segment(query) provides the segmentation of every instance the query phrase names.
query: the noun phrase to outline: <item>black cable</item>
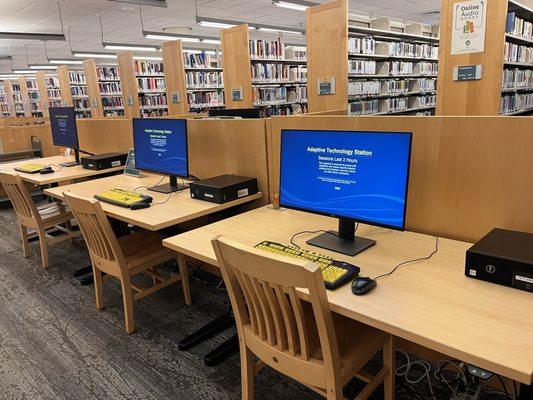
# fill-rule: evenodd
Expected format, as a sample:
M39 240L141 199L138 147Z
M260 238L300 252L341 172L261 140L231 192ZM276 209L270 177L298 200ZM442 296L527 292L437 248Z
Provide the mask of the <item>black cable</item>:
M60 171L66 166L62 166L57 164L50 164L45 167L52 167L54 166L60 168L58 169L53 171L56 172Z
M513 400L513 397L510 396L507 389L505 384L503 380L500 375L497 374L495 375L501 384L502 386L507 400L511 399L512 400Z
M514 394L514 398L517 399L518 391L517 384L515 380L513 380L513 386Z
M295 243L294 242L295 237L296 237L303 234L310 234L327 233L332 235L338 237L338 234L328 230L319 230L315 231L301 231L296 233L291 237L290 242L293 246L299 249L300 249L300 246ZM358 222L355 227L354 232L356 232L358 228L359 224Z
M140 189L149 189L149 186L140 186L133 189L133 192L135 192ZM158 186L166 177L167 176L162 176L162 178L156 183L151 187L153 187Z
M372 279L376 280L392 275L396 270L405 265L415 263L420 261L429 260L434 254L438 252L439 237L436 237L435 246L435 248L428 256L415 259L406 261L396 265L390 272L380 275Z

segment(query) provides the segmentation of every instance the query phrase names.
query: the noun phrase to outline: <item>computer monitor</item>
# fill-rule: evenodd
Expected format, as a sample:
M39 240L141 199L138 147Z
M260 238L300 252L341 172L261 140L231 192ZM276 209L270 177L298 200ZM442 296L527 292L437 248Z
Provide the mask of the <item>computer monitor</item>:
M259 109L251 108L247 109L210 109L208 112L209 117L240 117L244 119L257 119L261 118L261 113Z
M133 129L135 164L136 168L147 171L160 173L169 175L171 183L150 188L150 190L163 193L170 193L184 189L189 185L182 184L178 185L177 181L177 177L188 178L189 173L188 166L187 121L184 119L147 119L133 118Z
M74 107L54 107L49 109L49 114L53 144L57 146L66 147L74 150L75 156L75 162L71 162L60 164L63 166L72 166L80 164L79 153L79 148L78 135Z
M412 134L399 132L335 131L305 130L282 130L281 138L280 205L286 207L339 218L338 232L329 231L308 241L308 244L352 256L374 245L375 241L360 237L355 237L355 223L359 222L399 230L404 230L410 165Z

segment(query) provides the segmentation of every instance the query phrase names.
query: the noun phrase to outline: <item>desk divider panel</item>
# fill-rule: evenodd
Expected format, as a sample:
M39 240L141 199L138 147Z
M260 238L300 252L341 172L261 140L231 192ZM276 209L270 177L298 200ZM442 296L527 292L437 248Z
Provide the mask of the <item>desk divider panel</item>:
M273 117L270 122L269 145L269 168L270 194L279 192L280 134L283 129L351 130L413 132L413 140L406 226L407 230L467 241L475 242L495 227L533 232L533 214L530 209L533 202L533 177L531 173L531 150L533 146L533 119L526 117L391 117L356 117L311 116L307 117Z
M129 149L133 147L132 124L132 120L125 118L92 118L88 119L79 119L76 121L77 125L80 149L96 154L112 152L120 152L127 153Z
M31 136L37 136L42 144L44 158L47 157L58 155L60 154L60 149L54 146L52 141L50 125L48 121L44 124L36 124L16 126L7 125L0 127L0 139L2 143L2 152L11 152L29 150L33 149L32 148Z

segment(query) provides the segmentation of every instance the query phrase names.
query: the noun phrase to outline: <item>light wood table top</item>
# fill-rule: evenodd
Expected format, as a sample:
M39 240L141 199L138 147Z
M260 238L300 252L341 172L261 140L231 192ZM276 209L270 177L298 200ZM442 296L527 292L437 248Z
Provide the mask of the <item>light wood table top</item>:
M124 175L117 175L85 182L48 189L44 193L58 199L63 199L63 193L67 191L90 197L110 189L117 188L133 191L138 188L137 193L151 196L153 200L151 207L137 210L132 210L102 202L102 206L106 214L121 221L128 223L150 230L156 231L185 222L261 198L262 192L223 204L216 204L191 198L189 189L170 195L148 191L147 188L153 186L162 180L162 176L143 173L140 178ZM161 183L167 183L169 177L165 177Z
M59 183L82 178L86 178L123 170L124 166L117 167L101 170L95 170L85 169L80 165L69 167L60 167L59 164L66 162L74 161L74 156L54 156L52 157L40 158L29 160L24 160L15 162L0 164L0 170L10 172L18 173L24 181L38 185L43 185ZM48 174L44 174L36 173L32 174L15 171L14 168L27 163L33 163L51 166L56 172Z
M533 294L468 278L464 275L465 252L472 244L440 238L439 251L429 260L403 266L390 276L379 280L377 288L362 297L353 295L349 284L327 294L333 311L437 351L527 384L533 381ZM277 211L267 206L164 240L164 246L217 267L216 257L209 241L219 234L252 247L265 239L287 244L295 233L306 230L337 229L337 219L291 210ZM359 266L362 276L375 277L389 271L399 263L429 255L435 246L435 237L409 232L401 232L360 224L356 234L376 240L377 245L352 258L306 245L305 241L316 235L308 234L295 237L296 243L307 249L327 254ZM306 298L306 292L301 292L302 297Z

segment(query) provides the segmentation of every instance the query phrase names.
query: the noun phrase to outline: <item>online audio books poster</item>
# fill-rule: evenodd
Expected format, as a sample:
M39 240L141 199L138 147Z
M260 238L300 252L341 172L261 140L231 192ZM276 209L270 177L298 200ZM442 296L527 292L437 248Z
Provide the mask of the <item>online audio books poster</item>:
M484 52L485 42L486 21L487 11L487 0L473 0L454 4L451 52L452 55Z

